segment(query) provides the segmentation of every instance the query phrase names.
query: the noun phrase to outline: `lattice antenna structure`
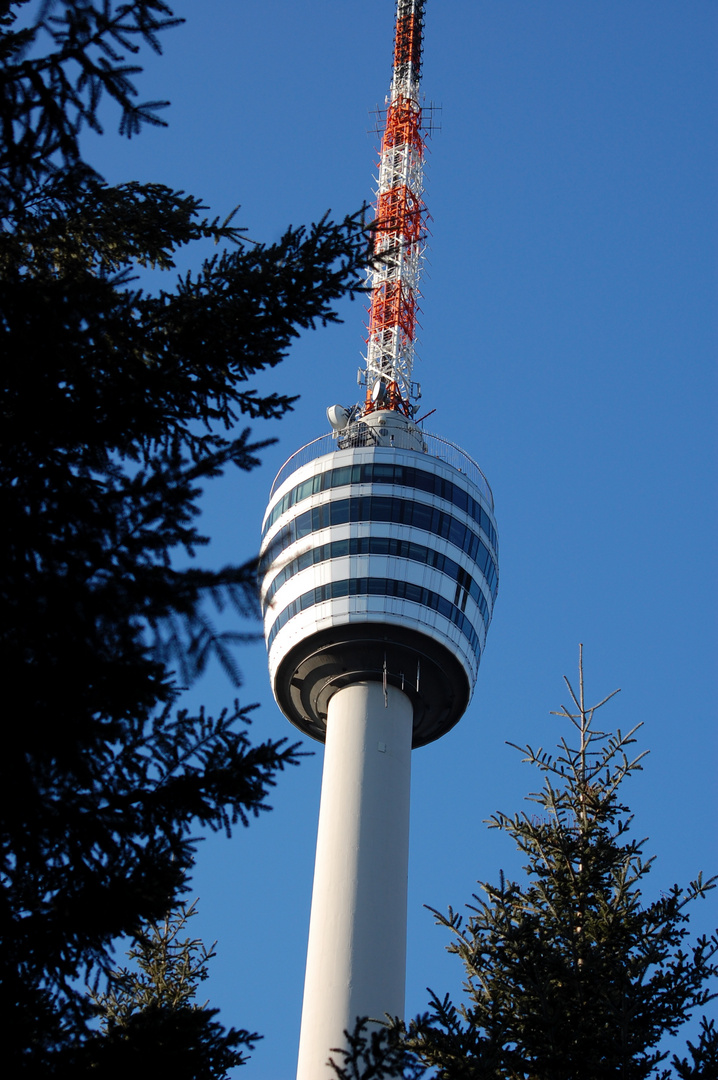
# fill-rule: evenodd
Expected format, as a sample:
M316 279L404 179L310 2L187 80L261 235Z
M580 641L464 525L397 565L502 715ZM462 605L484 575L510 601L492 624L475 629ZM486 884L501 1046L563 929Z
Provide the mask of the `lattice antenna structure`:
M366 398L363 409L364 416L376 410L393 410L411 418L416 410L416 390L412 377L418 311L420 266L426 238L426 210L423 200L423 165L425 153L425 138L420 101L420 81L425 0L398 0L396 17L393 74L385 124L381 142L375 225L374 252L377 262L371 278L371 295L366 362Z

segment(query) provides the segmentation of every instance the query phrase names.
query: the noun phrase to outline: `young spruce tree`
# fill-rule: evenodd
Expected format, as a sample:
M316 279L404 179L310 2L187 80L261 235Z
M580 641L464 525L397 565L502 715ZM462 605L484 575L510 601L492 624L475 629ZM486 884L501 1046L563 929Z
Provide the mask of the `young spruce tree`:
M690 1060L673 1057L674 1072L666 1067L665 1037L675 1035L692 1013L716 997L718 935L688 943L688 907L715 886L715 878L705 881L700 876L685 889L678 886L646 905L640 892L653 860L643 858L643 841L631 836L632 817L623 797L623 785L640 766L646 752L632 755L639 724L626 734L598 730L594 715L614 694L593 706L585 705L582 658L577 695L566 679L572 704L559 712L571 729L552 754L526 746L521 753L545 776L542 788L529 796L537 812L494 816L489 824L511 836L525 859L526 880L482 884L486 899L475 897L467 920L452 910L435 918L454 935L448 950L459 956L465 967L465 1002L458 1006L447 996L432 995L429 1013L407 1025L398 1024L368 1041L359 1031L338 1074L348 1080L395 1075L414 1077L424 1069L440 1080L640 1080L676 1077L686 1080L715 1080L718 1041L713 1023L705 1019L698 1045L689 1044Z
M144 925L127 954L131 965L111 971L108 990L95 998L102 1020L100 1032L84 1046L81 1068L109 1080L131 1077L135 1080L167 1075L176 1080L226 1080L229 1070L246 1062L245 1050L251 1049L259 1036L245 1030L225 1029L215 1018L218 1011L196 1001L199 985L208 978L208 963L214 955L214 946L207 948L200 939L183 936L188 922L196 913L196 901L189 905L182 903L164 919Z

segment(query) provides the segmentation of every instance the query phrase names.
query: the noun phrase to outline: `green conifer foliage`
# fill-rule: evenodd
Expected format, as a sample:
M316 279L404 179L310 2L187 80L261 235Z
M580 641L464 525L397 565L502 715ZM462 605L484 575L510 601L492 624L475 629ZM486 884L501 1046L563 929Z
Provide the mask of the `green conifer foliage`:
M715 1025L715 1021L703 1017L698 1043L694 1044L689 1041L686 1045L690 1055L690 1060L686 1058L679 1059L677 1055L673 1055L673 1065L676 1073L680 1080L713 1080L718 1074L718 1032Z
M638 725L627 733L599 730L594 719L613 694L591 707L585 703L582 657L577 694L566 679L571 704L557 713L569 726L554 755L529 746L520 748L524 759L543 774L543 786L529 796L534 813L496 814L488 824L510 836L525 859L525 880L481 884L484 897L474 896L467 919L452 909L445 915L434 911L438 923L452 932L449 950L460 958L465 968L464 1003L432 993L429 1012L407 1024L397 1022L367 1039L358 1027L347 1054L334 1056L340 1078L395 1076L414 1078L423 1071L440 1080L665 1080L715 1080L718 1045L714 1023L704 1018L698 1045L688 1045L690 1058L673 1057L673 1069L667 1068L666 1038L677 1034L684 1022L718 996L718 935L689 939L689 907L715 887L716 879L699 876L685 888L676 885L653 902L644 903L642 894L653 860L643 856L644 840L633 837L632 817L625 800L625 786L648 752L634 753Z
M451 948L465 965L467 1004L457 1009L446 999L433 998L430 1020L417 1026L412 1041L427 1064L439 1066L439 1077L489 1076L538 1080L600 1080L620 1077L629 1080L665 1075L660 1064L669 1053L657 1046L664 1036L675 1034L692 1012L715 997L717 937L688 944L688 907L714 887L715 879L704 881L700 875L684 889L677 885L652 903L644 904L640 893L653 860L643 858L644 841L632 837L632 816L624 801L623 785L641 766L646 752L633 754L638 725L626 734L598 730L594 715L614 694L593 706L585 704L582 662L578 694L566 680L572 703L559 712L573 731L561 738L556 755L525 746L522 757L544 775L543 787L529 796L537 812L496 815L489 824L510 836L526 859L527 882L500 880L498 886L483 884L486 900L475 897L467 920L453 910L436 918L455 935Z
M228 1070L246 1062L245 1049L252 1049L259 1036L244 1030L225 1030L215 1018L218 1011L196 1001L199 985L208 978L208 963L216 953L199 939L182 936L189 920L196 912L196 900L192 905L182 904L162 920L145 924L127 954L132 965L111 971L108 991L94 997L102 1018L101 1031L85 1048L84 1068L104 1077L151 1077L165 1074L180 1080L201 1077L207 1080L225 1080Z
M232 647L247 637L246 623L227 635L215 632L209 606L234 608L239 620L257 614L253 521L242 541L242 511L237 507L238 545L247 547L243 561L215 570L194 559L207 540L197 525L203 487L229 468L253 469L262 446L245 426L252 419L281 417L291 405L291 395L260 392L255 378L281 361L302 329L336 320L336 301L363 288L368 240L361 215L290 229L273 245L250 242L232 220L209 217L199 198L158 184L107 185L82 155L81 131L100 127L98 104L117 105L126 136L157 120L157 103L136 104L137 50L160 49L160 35L178 22L162 0L18 0L0 6L0 523L0 660L7 716L0 769L0 1005L5 1023L4 1064L34 1074L61 1071L88 1035L92 1009L79 988L93 972L109 968L111 942L170 911L187 886L197 831L245 824L262 810L278 770L297 761L296 749L279 742L250 743L247 706L236 704L215 717L181 710L177 692L215 655L236 685L239 675ZM172 270L177 251L211 239L218 245L213 258L197 258L194 270L150 292L138 287L137 268Z

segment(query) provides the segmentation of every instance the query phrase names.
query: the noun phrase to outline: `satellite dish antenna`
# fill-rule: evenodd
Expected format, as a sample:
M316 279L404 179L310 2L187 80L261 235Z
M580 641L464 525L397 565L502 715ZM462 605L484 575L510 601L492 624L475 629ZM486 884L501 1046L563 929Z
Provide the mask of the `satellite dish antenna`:
M387 387L385 381L382 379L377 379L373 385L371 397L374 404L385 400L387 391Z
M347 426L349 419L349 413L345 408L337 404L327 408L326 412L327 418L334 431L339 431L344 430Z

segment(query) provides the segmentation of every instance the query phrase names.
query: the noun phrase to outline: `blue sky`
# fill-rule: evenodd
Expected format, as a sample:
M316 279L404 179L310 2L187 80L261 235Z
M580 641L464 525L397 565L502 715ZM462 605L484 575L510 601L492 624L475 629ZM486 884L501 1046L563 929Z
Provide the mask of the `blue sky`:
M482 824L495 810L515 811L538 779L505 741L553 746L562 729L549 712L567 700L561 676L576 674L579 640L584 643L588 694L595 699L623 687L603 718L613 728L644 722L639 745L652 753L626 793L648 852L657 856L645 899L718 865L715 837L716 656L716 57L718 7L708 0L428 0L423 84L427 99L441 104L441 132L431 139L426 194L431 220L417 373L431 430L460 444L478 461L495 490L502 581L474 700L461 724L440 742L414 753L407 1010L425 1007L425 987L460 992L461 969L423 905L462 907L481 880L520 869L510 841ZM368 110L384 100L390 77L394 0L222 1L195 5L184 0L174 6L189 22L164 37L165 57L149 61L139 84L142 99L170 98L169 126L124 143L112 132L87 144L93 160L109 180L157 180L202 196L218 216L241 204L239 219L253 238L272 240L288 225L352 211L371 195L377 147ZM194 891L201 899L194 930L219 950L204 990L225 1021L266 1034L244 1075L262 1080L294 1074L321 771L319 752L278 782L272 812L230 840L214 836L199 847ZM254 554L272 477L291 452L326 430L325 406L355 401L365 314L362 303L346 303L343 325L303 335L285 364L258 385L301 394L294 414L255 433L279 438L254 475L229 476L206 493L203 519L213 542L206 556L220 564ZM270 696L263 646L242 648L243 701L257 701L255 736L294 736ZM217 709L235 696L221 671L212 670L189 697ZM718 923L715 895L696 908L696 931Z

